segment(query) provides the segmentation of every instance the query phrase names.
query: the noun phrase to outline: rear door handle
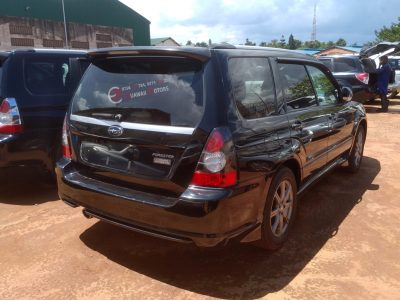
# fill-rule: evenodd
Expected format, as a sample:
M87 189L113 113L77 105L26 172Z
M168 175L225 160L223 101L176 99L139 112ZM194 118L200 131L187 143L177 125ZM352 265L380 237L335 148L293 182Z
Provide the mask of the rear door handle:
M300 130L304 129L304 124L300 121L295 121L295 122L291 124L291 128L294 130Z

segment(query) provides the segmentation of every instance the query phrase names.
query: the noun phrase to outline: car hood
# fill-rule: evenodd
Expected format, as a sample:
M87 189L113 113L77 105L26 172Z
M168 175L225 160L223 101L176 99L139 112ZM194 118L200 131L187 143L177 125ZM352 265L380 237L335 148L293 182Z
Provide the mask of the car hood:
M374 59L376 59L384 55L387 55L391 53L395 53L400 51L400 41L396 42L382 42L369 48L365 48L361 50L360 55L362 57L368 57Z

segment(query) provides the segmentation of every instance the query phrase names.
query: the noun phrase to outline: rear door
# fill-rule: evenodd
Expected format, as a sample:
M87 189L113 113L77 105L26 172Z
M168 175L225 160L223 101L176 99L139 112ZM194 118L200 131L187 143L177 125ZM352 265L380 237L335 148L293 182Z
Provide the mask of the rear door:
M309 74L317 96L319 107L328 115L329 123L329 127L328 131L329 135L328 144L329 142L328 161L331 161L340 155L351 147L352 139L352 133L354 125L355 108L348 103L341 101L338 97L338 88L324 71L316 66L308 65L306 67Z
M70 115L70 120L73 151L73 158L78 169L90 177L132 187L136 189L166 195L171 194L176 195L182 192L190 182L204 143L208 134L196 129L204 113L203 80L203 72L205 65L200 61L183 57L140 56L138 57L117 57L94 60L82 80L73 99Z
M278 70L281 83L286 104L286 109L290 127L293 146L301 150L299 154L302 161L304 177L307 177L321 168L327 163L330 115L323 107L319 105L312 83L307 70L305 64L301 62L282 60L278 60Z

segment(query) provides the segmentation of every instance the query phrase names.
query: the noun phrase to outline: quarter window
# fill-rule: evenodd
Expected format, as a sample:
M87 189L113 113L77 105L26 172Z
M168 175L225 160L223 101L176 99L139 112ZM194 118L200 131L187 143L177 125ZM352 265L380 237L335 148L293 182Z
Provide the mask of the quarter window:
M287 108L288 110L299 109L303 109L314 106L317 106L317 103L314 90L311 82L304 65L296 64L289 64L279 63L280 77L282 84L286 102Z
M337 90L333 84L327 76L320 70L315 67L311 66L306 66L309 73L317 95L319 104L322 105L327 105L336 104L338 101L337 94Z
M233 91L233 97L239 112L245 119L253 119L265 117L273 114L276 110L276 102L275 89L271 69L267 58L231 58L228 63L229 73L230 78Z
M32 94L39 95L64 95L68 93L67 80L69 69L68 59L54 58L26 58L24 65L24 75L26 87Z

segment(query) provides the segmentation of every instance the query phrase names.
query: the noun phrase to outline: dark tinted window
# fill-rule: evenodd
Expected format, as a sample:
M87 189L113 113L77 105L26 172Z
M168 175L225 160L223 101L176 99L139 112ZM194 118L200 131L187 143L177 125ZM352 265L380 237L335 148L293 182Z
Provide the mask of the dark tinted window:
M63 95L68 93L67 81L67 77L69 70L68 58L49 57L38 57L26 58L24 61L24 72L25 84L27 88L32 94L41 95Z
M288 110L299 109L303 109L312 106L316 106L317 104L313 87L304 65L292 64L284 64L280 63L279 68L280 72L279 73L284 92L285 97Z
M333 72L333 68L332 64L331 59L320 59L320 60L325 66L329 68L329 70Z
M271 71L268 59L264 58L231 58L228 63L229 73L234 95L234 100L240 113L244 118L253 119L268 116L276 111L275 90Z
M334 58L334 72L358 72L362 71L361 68L359 61L356 59L343 57L341 58Z
M0 66L0 90L1 92L2 75L3 69L1 64Z
M73 99L72 113L102 119L114 119L116 114L122 115L121 121L148 124L182 126L195 126L200 121L203 111L203 97L202 64L197 61L181 58L171 58L154 57L150 58L110 59L96 62L90 66L79 86Z
M319 69L313 66L306 66L309 73L318 98L319 105L325 105L336 104L338 101L337 95L337 91L335 87L328 77Z

